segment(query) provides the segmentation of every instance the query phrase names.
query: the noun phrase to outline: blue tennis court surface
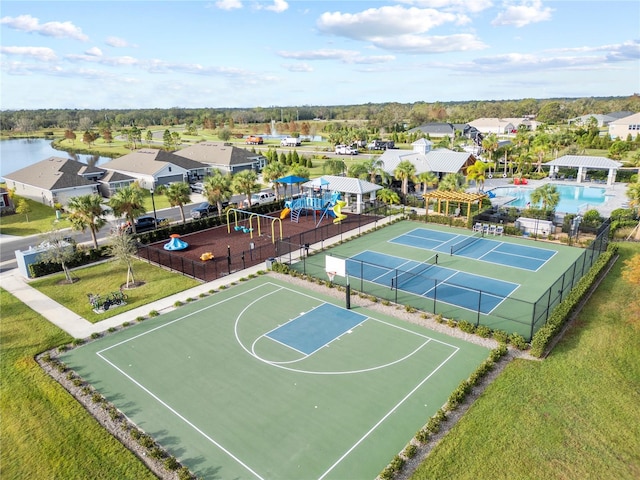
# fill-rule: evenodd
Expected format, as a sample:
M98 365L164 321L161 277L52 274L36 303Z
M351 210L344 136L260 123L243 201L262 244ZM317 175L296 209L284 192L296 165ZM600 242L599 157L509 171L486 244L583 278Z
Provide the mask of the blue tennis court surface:
M557 251L534 247L503 242L495 239L465 235L461 235L422 228L418 228L388 241L394 243L417 248L426 249L445 254L451 254L452 250L456 255L501 265L533 271L537 271L558 252Z
M329 304L322 304L285 324L267 333L267 337L304 354L310 355L366 320L369 317Z
M486 314L490 313L507 297L518 288L518 284L463 272L431 263L427 264L403 258L370 251L364 251L346 260L346 265L348 276L358 278L428 298L458 306L467 309L481 312Z

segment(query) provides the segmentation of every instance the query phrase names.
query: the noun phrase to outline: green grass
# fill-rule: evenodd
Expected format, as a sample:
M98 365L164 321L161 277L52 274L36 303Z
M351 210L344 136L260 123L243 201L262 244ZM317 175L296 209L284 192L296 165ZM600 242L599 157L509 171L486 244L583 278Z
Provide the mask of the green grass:
M139 460L107 432L56 382L40 369L34 359L35 355L56 346L71 341L70 337L4 290L0 290L0 303L2 307L2 321L0 325L0 410L2 414L0 425L0 436L2 440L0 451L0 477L10 479L64 479L156 479Z
M30 285L89 321L94 323L165 297L182 291L200 284L197 280L164 270L140 261L134 262L134 272L136 281L144 281L145 285L125 291L128 296L127 305L119 307L101 314L94 313L88 301L87 293L103 295L116 291L126 282L126 266L116 261L111 261L72 271L72 276L80 280L72 284L63 284L59 283L65 278L63 273L58 274L34 281Z
M54 226L61 229L70 227L70 222L63 217L60 221L56 220L56 212L54 208L42 204L42 203L27 199L31 211L28 215L28 223L26 214L17 214L4 216L0 217L0 233L6 235L25 236L41 234L51 231ZM13 201L16 206L22 197L17 195Z
M583 310L577 321L547 359L542 362L519 360L510 365L436 448L413 476L413 480L440 478L473 479L481 478L556 479L611 478L620 479L640 479L640 410L637 405L640 388L640 323L635 312L620 307L639 297L639 288L628 285L620 277L622 262L640 251L640 245L621 244L621 258Z

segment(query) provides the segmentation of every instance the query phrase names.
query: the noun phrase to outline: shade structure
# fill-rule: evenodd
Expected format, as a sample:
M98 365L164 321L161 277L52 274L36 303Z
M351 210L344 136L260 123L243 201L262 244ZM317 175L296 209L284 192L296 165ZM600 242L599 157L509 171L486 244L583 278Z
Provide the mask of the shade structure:
M320 177L312 180L309 184L307 184L313 188L321 188L325 186L329 185L330 182L324 178Z
M283 177L276 180L275 179L275 183L288 185L299 184L308 180L307 178L294 175L288 175L290 176ZM291 188L291 194L293 194L292 187ZM286 195L286 186L285 188L285 197Z

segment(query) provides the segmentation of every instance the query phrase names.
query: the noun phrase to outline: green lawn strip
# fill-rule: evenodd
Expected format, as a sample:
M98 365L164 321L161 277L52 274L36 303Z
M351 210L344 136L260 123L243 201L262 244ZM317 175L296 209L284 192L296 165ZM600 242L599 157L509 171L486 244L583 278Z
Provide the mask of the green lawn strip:
M577 320L549 357L541 362L519 360L510 365L435 449L411 478L415 479L448 478L469 478L572 479L597 478L635 479L640 477L640 411L637 406L640 383L640 330L638 322L624 306L638 296L638 289L627 285L619 276L624 261L640 251L640 245L620 244L621 258L582 311Z
M6 235L25 236L45 233L52 230L53 227L60 229L69 228L71 225L69 221L64 218L60 220L56 220L56 216L55 209L34 200L26 199L32 212L27 215L23 214L18 214L8 215L0 217L0 233ZM13 200L15 206L17 206L22 197L16 195Z
M154 266L140 261L135 261L133 269L136 281L143 281L144 285L131 289L123 290L128 296L126 304L99 314L94 312L88 300L88 294L100 294L103 298L109 293L118 291L120 287L126 283L126 267L121 263L114 261L110 261L74 270L71 275L79 280L72 284L61 283L65 278L63 273L57 274L32 282L30 285L69 309L91 322L95 323L118 314L199 285L198 281Z
M0 429L2 444L0 451L0 477L10 478L123 479L151 479L155 478L138 459L102 428L63 388L43 371L33 359L36 354L71 340L67 335L4 290L0 290L0 300L2 307L2 321L0 325L0 410L2 414Z

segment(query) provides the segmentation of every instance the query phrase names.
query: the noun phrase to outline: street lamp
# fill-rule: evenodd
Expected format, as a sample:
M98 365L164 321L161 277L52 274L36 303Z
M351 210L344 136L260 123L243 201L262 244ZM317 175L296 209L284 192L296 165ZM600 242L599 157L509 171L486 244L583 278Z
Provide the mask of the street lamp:
M158 228L157 227L157 217L155 204L154 197L154 189L152 188L149 190L150 192L152 202L154 218L154 229Z

